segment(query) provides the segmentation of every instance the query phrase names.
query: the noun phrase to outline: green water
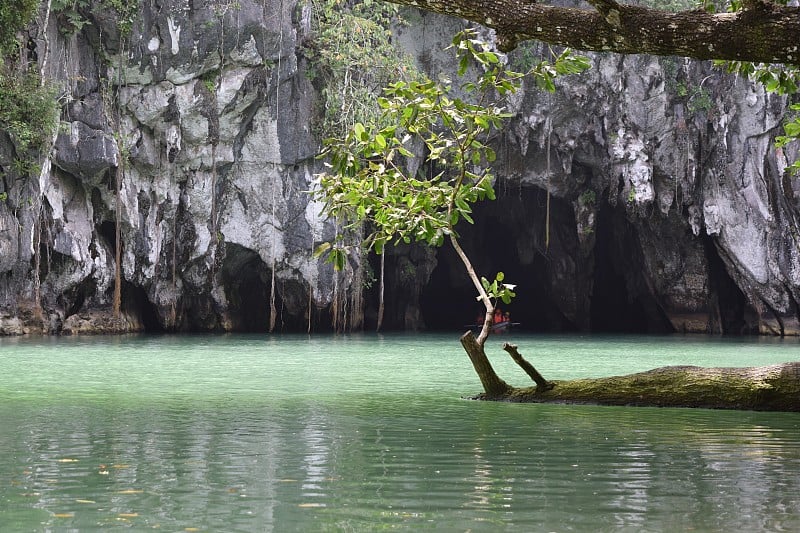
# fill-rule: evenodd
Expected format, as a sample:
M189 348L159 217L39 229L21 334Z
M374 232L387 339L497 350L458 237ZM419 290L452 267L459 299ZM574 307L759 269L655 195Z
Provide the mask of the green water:
M700 410L496 404L461 399L481 388L455 335L443 335L110 337L0 340L0 531L374 531L379 530L500 531L800 531L800 414ZM511 339L548 379L627 373L665 365L750 366L800 359L798 340L673 337L597 337L515 336ZM527 385L527 379L493 340L490 354L501 376L513 384Z

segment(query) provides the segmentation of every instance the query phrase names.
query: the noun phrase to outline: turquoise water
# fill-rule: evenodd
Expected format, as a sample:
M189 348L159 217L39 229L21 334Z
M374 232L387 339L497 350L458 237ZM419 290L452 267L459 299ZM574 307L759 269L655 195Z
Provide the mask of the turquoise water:
M455 335L337 336L163 336L30 339L0 338L0 531L373 531L377 530L506 531L800 531L800 414L671 409L481 403L463 399L481 388ZM500 375L514 385L528 385L527 378L500 348L501 341L513 341L547 379L625 374L664 365L753 366L800 359L798 340L687 337L514 336L490 341L490 355Z

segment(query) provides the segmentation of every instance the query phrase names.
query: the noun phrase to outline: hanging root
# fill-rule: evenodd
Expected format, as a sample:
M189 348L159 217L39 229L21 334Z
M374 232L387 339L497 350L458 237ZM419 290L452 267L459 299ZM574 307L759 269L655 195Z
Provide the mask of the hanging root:
M509 353L512 358L528 375L537 384L537 390L547 391L553 389L554 385L553 383L547 381L518 351L517 346L506 342L503 346L504 350Z

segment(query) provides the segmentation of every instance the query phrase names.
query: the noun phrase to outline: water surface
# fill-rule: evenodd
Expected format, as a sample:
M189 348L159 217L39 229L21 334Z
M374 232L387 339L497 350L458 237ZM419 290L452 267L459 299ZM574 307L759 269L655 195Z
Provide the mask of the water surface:
M246 335L0 339L0 531L93 531L118 529L180 531L372 531L377 530L506 531L800 531L800 416L796 414L673 409L497 404L462 400L481 388L455 335L247 336ZM795 340L688 337L517 336L491 341L491 357L501 376L515 385L527 385L527 378L498 346L508 339L549 379L628 373L664 365L751 366L800 359L800 344Z

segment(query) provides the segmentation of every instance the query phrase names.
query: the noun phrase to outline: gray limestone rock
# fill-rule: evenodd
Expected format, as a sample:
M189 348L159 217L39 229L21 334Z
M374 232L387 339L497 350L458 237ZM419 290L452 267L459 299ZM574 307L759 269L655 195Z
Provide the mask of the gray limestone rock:
M321 97L310 81L302 43L311 36L309 6L274 0L219 2L168 0L143 3L131 36L121 35L112 12L94 6L87 11L89 23L78 34L61 33L54 18L46 29L51 59L46 74L64 88L65 127L38 176L7 176L0 184L5 200L0 203L0 334L109 332L143 330L207 331L283 329L289 331L356 327L375 318L374 291L377 263L355 254L341 274L312 255L315 247L333 237L336 228L307 193L321 167L311 126ZM776 151L772 144L786 109L785 99L698 62L642 56L592 55L592 71L560 82L555 95L529 87L511 103L514 116L498 141L498 201L478 211L492 227L503 227L502 237L483 226L463 231L482 271L514 270L523 289L513 311L544 329L613 330L634 322L641 331L717 331L797 334L800 293L800 179L784 173L797 148ZM450 252L400 247L387 256L387 325L400 329L459 326L472 320L473 292ZM409 24L396 29L396 39L431 76L453 73L455 63L444 49L462 22L414 11ZM122 315L111 316L118 243L121 260ZM546 49L527 42L509 61L542 56ZM9 169L13 154L6 139L0 139L0 164Z

